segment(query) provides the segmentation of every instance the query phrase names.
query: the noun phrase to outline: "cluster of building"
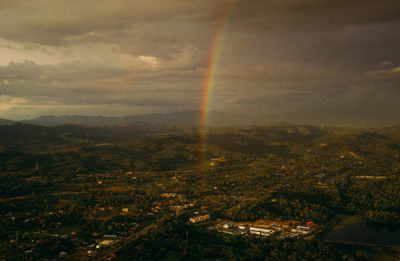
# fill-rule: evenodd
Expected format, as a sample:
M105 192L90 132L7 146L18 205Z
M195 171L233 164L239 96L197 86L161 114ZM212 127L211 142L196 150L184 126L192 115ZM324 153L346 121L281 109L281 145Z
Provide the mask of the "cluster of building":
M176 212L177 213L182 210L188 208L193 207L196 205L194 203L190 203L179 194L178 193L170 192L165 192L167 193L163 193L159 196L163 197L159 201L153 202L150 213L146 213L149 215L153 215L158 212L163 211L171 210Z
M221 222L215 226L215 229L220 232L232 235L247 235L266 236L270 236L274 234L283 239L289 237L293 237L304 236L316 231L320 227L312 222L309 222L303 225L298 225L301 223L292 221L288 222L283 221L281 222L264 222L258 221L253 223L249 222L242 222L238 223L228 222Z

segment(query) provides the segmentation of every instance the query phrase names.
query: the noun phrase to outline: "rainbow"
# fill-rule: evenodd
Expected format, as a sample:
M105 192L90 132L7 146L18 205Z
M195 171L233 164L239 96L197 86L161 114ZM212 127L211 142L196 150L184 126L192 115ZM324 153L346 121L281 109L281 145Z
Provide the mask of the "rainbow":
M207 134L207 128L212 98L213 90L215 85L216 79L216 75L218 71L219 62L221 57L221 52L224 41L225 35L228 28L229 22L236 0L227 0L223 5L220 11L221 15L221 18L217 26L215 35L211 42L211 46L208 60L207 67L202 87L201 106L199 118L199 142L200 148L199 150L200 154L199 159L201 167L204 167L206 156Z

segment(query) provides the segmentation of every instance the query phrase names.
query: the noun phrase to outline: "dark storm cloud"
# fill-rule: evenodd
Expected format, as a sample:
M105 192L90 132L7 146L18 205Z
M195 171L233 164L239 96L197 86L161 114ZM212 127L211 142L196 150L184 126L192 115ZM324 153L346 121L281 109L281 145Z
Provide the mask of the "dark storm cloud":
M400 9L398 1L394 0L374 1L376 0L340 0L336 1L324 0L309 0L299 1L295 0L279 1L247 0L238 1L235 11L235 17L238 24L249 24L265 29L293 29L297 30L302 28L307 30L320 29L324 29L327 27L349 25L355 25L391 21L400 19Z
M109 31L117 31L125 29L134 29L145 24L168 20L178 17L195 16L202 12L208 12L209 6L213 7L219 1L214 1L214 5L209 5L210 1L184 1L180 0L160 1L146 1L142 0L130 1L125 0L107 1L102 2L93 0L73 1L57 1L57 3L48 0L28 1L18 0L16 1L3 3L0 10L2 17L3 25L0 30L1 37L19 41L29 41L44 44L65 44L69 36L79 36L86 37L84 33L99 32L98 37L103 33ZM96 35L88 35L88 39L96 40Z
M28 115L57 113L92 114L126 114L198 108L212 43L225 6L231 0L206 0L198 1L174 0L162 1L136 0L96 1L92 0L38 1L5 0L0 2L0 107L4 110L0 117L25 117L27 109L33 112ZM221 51L221 58L213 95L213 108L219 110L258 113L309 109L319 110L343 108L352 109L356 108L375 109L386 102L390 108L400 108L399 77L400 55L398 44L400 40L400 3L396 1L353 0L349 1L303 0L237 0L232 13Z

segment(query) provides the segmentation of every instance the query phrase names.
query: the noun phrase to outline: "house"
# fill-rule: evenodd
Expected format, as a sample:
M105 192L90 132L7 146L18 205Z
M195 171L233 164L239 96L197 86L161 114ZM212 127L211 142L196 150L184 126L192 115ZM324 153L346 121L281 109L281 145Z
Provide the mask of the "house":
M201 214L194 216L189 219L190 222L192 223L196 223L206 220L210 218L210 215L208 214Z

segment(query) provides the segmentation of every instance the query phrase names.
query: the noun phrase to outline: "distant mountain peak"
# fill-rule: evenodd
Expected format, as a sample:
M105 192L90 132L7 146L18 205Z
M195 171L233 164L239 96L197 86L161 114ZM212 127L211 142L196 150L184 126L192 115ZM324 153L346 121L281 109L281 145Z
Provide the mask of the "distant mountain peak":
M1 119L0 117L0 126L4 126L13 124L16 122L11 120L5 119Z

